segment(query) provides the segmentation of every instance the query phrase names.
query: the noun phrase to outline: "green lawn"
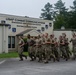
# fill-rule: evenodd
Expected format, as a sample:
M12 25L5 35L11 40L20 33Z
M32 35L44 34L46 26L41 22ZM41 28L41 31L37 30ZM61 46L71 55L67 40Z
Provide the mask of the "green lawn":
M18 53L16 52L11 52L7 53L4 53L0 54L0 58L14 58L18 57ZM28 52L24 52L24 54L28 56Z

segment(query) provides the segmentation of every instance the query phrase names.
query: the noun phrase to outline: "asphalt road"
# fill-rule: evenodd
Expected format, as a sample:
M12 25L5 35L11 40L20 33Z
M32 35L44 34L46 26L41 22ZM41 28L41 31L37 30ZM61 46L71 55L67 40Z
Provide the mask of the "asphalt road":
M50 61L48 64L40 63L36 61L30 61L28 57L28 59L23 61L19 61L19 59L17 58L13 58L9 59L0 59L0 75L76 75L76 59L75 61L71 60L68 61L62 60L60 62L56 62Z

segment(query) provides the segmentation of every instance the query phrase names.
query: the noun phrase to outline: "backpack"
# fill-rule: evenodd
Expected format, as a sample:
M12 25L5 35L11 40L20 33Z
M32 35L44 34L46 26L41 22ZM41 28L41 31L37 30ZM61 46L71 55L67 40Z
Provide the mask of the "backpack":
M25 42L24 47L23 51L25 52L28 52L28 46L27 39L24 39L24 44Z

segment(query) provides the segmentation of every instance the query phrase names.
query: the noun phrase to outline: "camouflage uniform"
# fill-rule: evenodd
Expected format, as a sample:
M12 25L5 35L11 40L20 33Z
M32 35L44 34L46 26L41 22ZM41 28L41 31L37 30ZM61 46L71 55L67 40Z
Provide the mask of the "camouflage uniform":
M24 46L20 46L23 44L24 44L24 40L22 38L21 40L20 38L19 42L18 46L19 44L18 49L18 53L21 61L22 59L23 61L23 57L25 57L27 60L27 56L23 54L23 52Z
M35 49L36 47L36 52L35 52L37 57L40 59L38 60L39 62L42 61L42 42L41 38L37 38L39 39L36 39L36 45Z
M60 57L58 49L58 45L57 38L55 38L55 46L53 47L55 47L54 51L56 52L54 52L56 60L59 61L60 59Z
M45 59L45 47L46 49L45 39L46 38L42 37L42 58Z
M71 39L73 48L73 59L76 59L76 37L75 37Z
M28 52L29 56L31 59L33 61L35 57L34 54L35 54L34 47L32 41L34 40L31 39L27 39L28 45Z
M62 38L60 41L60 50L62 54L62 56L65 60L66 59L67 62L67 59L68 61L66 52L65 47L64 40Z
M65 44L65 48L67 57L68 60L70 57L70 53L71 55L69 48L68 38L65 38L64 40Z
M56 58L56 55L55 44L54 45L55 41L53 37L51 40L51 44L52 56L54 62Z
M45 63L48 63L48 61L50 57L51 53L50 42L50 38L45 38ZM49 42L49 43L48 44L48 42Z

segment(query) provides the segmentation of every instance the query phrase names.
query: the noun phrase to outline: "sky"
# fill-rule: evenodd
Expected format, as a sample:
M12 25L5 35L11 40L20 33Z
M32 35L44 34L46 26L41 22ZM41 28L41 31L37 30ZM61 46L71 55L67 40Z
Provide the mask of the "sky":
M54 4L59 0L0 0L0 13L13 15L24 16L32 17L37 18L39 18L41 13L41 9L45 7L43 6L48 2L50 2L50 4ZM75 0L63 0L61 1L65 2L66 7L68 8L70 8L68 7L73 5L73 1Z

